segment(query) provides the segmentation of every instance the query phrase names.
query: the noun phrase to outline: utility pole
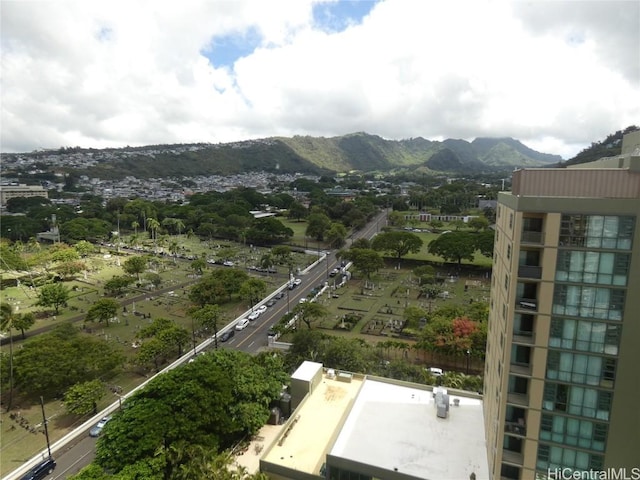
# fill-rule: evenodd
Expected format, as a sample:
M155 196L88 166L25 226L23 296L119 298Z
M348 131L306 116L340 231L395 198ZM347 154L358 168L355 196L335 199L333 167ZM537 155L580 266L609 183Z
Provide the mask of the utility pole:
M42 413L43 423L46 440L47 445L48 457L51 458L51 453L50 442L48 432L48 428L47 426L48 422L45 415L44 405L44 401L42 396L40 397L41 403Z

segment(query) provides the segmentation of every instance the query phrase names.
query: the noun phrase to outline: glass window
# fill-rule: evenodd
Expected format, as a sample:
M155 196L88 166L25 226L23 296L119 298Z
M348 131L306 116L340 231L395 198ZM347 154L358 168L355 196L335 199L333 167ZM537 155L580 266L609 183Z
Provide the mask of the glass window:
M577 215L563 215L561 221L560 246L571 246L623 250L627 250L631 248L635 218L628 216Z
M601 468L603 464L603 459L602 455L594 454L573 449L573 448L548 445L541 443L538 448L536 467L544 472L542 474L548 474L549 470L562 469L564 475L568 478L573 478L570 474L570 470L575 470L581 473L591 470L597 470Z
M616 320L622 320L622 312L624 305L625 291L620 289L614 289L594 287L583 285L573 285L557 284L554 291L554 297L552 310L554 314L567 315L579 317Z
M620 324L598 322L594 321L568 319L564 318L553 317L551 321L550 330L549 346L551 347L611 355L617 355L621 328Z
M579 283L592 283L596 284L625 286L627 284L628 268L630 261L630 254L624 253L566 250L559 250L558 255L556 274L556 280Z
M602 423L557 415L543 414L541 418L541 426L540 439L572 446L577 446L587 449L600 451L604 451L607 433L607 425Z
M550 350L547 357L547 367L546 378L553 380L557 380L579 384L583 384L597 386L604 386L603 380L609 387L615 376L616 359L565 351Z

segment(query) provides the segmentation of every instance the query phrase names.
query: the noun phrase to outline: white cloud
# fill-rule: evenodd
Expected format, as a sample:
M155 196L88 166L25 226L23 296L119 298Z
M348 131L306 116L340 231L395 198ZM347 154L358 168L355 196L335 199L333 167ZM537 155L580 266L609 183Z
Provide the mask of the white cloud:
M543 1L539 2L386 0L373 4L360 23L349 20L341 30L318 30L312 0L155 2L151 1L4 1L2 4L2 151L28 151L37 148L79 145L97 147L183 142L222 142L278 135L338 135L362 130L388 138L474 138L480 136L511 136L540 151L571 156L590 143L640 120L640 3L633 1ZM233 36L234 40L250 36L252 52L229 49L223 62L215 42ZM331 15L340 14L340 3L331 3ZM226 57L240 55L233 64Z

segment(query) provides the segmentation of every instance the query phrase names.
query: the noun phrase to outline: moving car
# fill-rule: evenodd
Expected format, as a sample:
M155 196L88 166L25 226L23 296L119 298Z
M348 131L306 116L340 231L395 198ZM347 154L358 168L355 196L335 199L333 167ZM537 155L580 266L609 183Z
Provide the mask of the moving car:
M256 311L260 312L260 314L266 312L267 308L267 306L266 305L262 305L258 307L257 307Z
M221 335L220 340L221 342L225 342L232 338L236 332L232 329L225 332Z
M235 330L242 330L246 328L249 324L249 320L245 318L246 319L243 319L239 320L235 327Z
M90 429L89 434L92 437L97 437L101 434L104 427L109 421L111 418L111 416L105 416L93 427Z
M274 298L279 299L283 298L285 294L283 291L281 291L277 293Z
M260 316L261 312L257 310L251 312L248 317L248 320L253 321L251 320L255 320Z
M49 457L41 462L26 473L20 480L37 480L42 479L53 472L56 466L56 463L52 457Z
M265 305L268 307L274 306L276 304L276 300L273 298L268 301L267 301Z

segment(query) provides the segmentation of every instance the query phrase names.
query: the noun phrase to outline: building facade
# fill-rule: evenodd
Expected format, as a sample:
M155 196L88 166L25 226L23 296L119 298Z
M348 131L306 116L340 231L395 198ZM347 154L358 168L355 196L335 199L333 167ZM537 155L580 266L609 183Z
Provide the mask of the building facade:
M640 160L639 135L633 134L624 140L622 155L564 169L527 169L514 172L512 192L499 192L498 201L484 395L484 411L489 469L493 479L605 478L596 473L605 471L640 475L640 410L636 402L640 392L640 211Z
M4 207L11 198L15 198L22 197L26 198L35 197L39 197L48 198L48 192L41 186L37 186L21 184L12 184L10 185L0 185L0 205Z

